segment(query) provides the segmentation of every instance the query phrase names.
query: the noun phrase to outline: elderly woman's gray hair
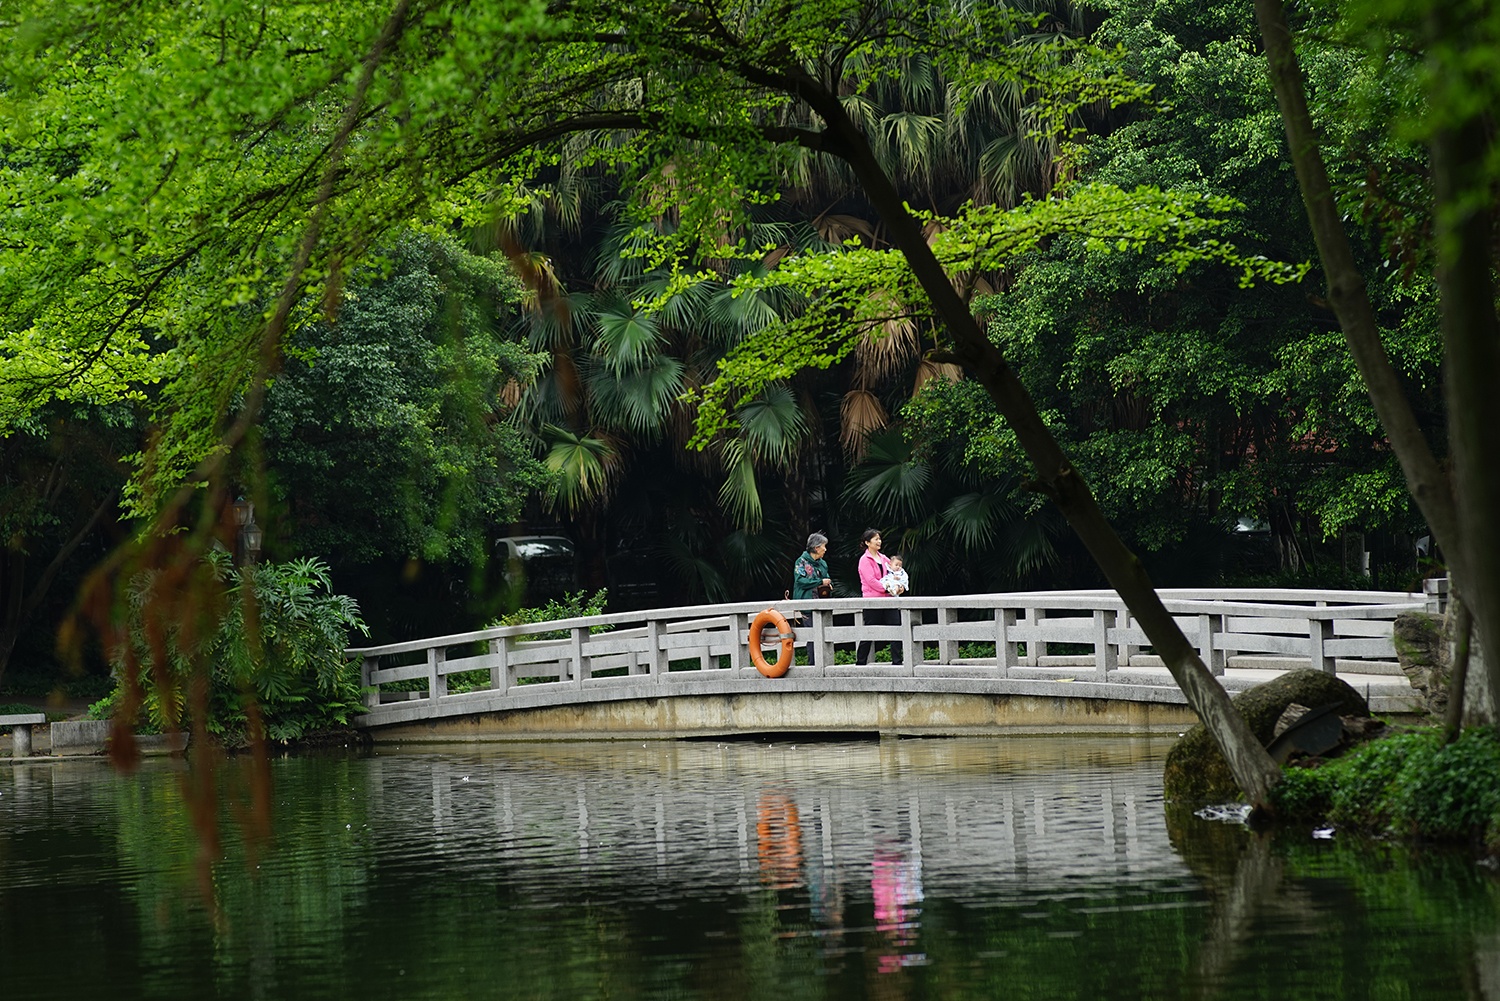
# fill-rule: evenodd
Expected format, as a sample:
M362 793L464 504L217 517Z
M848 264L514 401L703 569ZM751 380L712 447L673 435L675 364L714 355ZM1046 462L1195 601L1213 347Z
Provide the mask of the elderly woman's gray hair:
M814 532L808 537L807 544L807 551L810 552L828 543L828 539L824 534Z

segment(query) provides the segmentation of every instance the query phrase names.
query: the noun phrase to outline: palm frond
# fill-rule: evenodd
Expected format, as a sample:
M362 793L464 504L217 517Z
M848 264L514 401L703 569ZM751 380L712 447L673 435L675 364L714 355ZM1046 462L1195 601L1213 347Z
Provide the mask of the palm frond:
M862 238L866 246L875 246L875 236L872 223L853 215L834 213L825 213L815 218L812 224L819 237L827 244L838 245L851 237L858 236Z
M669 328L680 331L693 329L701 324L707 306L713 295L725 288L722 282L706 278L676 289L659 304L653 315ZM663 271L653 271L645 275L632 289L632 296L656 302L671 286L674 277Z
M910 445L898 431L888 430L868 437L864 459L850 474L849 484L855 498L883 513L910 520L915 518L922 509L927 488L932 478L932 467L914 456Z
M879 315L867 325L856 343L855 355L865 387L902 368L915 357L920 347L916 324L903 310L894 297L886 293L878 292L871 296L870 310Z
M742 437L754 458L782 466L790 462L808 435L809 425L791 389L783 384L766 388L757 398L742 403L735 413Z
M612 373L619 375L627 370L640 368L664 341L655 317L633 308L627 303L613 296L607 296L592 316L597 330L593 345L594 354Z
M543 429L543 436L549 447L544 463L554 478L549 500L554 508L559 502L571 515L607 498L620 463L620 456L613 442L607 436L580 434L552 424Z
M1014 513L1014 505L1009 503L1007 498L992 493L980 491L963 494L953 498L941 513L942 523L965 548L974 549L988 547L994 539L1003 522Z
M662 545L662 554L668 567L677 579L687 583L689 592L707 603L724 601L727 595L727 589L722 575L713 562L692 545L693 540L681 534L673 533L668 536Z
M901 169L906 175L924 180L930 179L942 157L943 119L937 116L923 115L905 111L887 114L880 120L881 131L892 148L897 152Z
M648 438L656 438L666 424L676 401L684 389L684 364L670 355L658 353L638 367L619 370L603 365L592 368L587 380L594 418L608 425L624 428Z
M963 380L963 372L960 366L950 363L938 363L922 358L918 363L912 390L912 397L919 395L933 379L944 379L955 382Z
M751 531L759 531L763 518L763 507L753 460L747 445L741 439L730 439L724 443L722 453L726 476L718 495L720 505L739 528Z
M780 316L769 295L761 291L749 291L732 288L726 288L713 295L706 310L706 315L717 329L738 339L759 331L780 321Z
M888 415L878 399L869 391L862 389L853 389L844 396L840 408L840 440L846 451L857 460L864 455L869 436L887 425Z

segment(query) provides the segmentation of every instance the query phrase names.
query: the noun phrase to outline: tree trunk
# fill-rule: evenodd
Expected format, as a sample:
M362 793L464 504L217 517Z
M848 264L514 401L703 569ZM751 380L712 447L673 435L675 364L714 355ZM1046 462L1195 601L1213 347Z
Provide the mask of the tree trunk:
M1492 704L1500 693L1500 324L1496 315L1491 250L1494 221L1488 166L1494 147L1485 121L1476 114L1435 131L1431 144L1438 280L1445 354L1445 393L1459 533L1465 565L1460 583L1480 641L1486 677L1470 681L1487 684ZM1432 48L1466 50L1465 19L1457 10L1439 4L1428 16ZM1462 85L1462 81L1439 80L1433 90ZM1438 105L1441 94L1433 92L1429 98ZM1451 560L1456 550L1444 547Z
M1453 743L1458 737L1462 726L1464 702L1471 651L1472 619L1469 606L1455 594L1450 596L1450 602L1455 605L1454 643L1449 680L1448 703L1444 716L1444 744Z
M1070 463L1041 418L1030 395L963 302L858 127L847 117L837 97L808 79L800 94L823 117L837 143L832 150L850 164L888 231L893 244L900 249L955 343L957 356L976 375L1026 451L1038 474L1035 486L1055 502L1131 612L1224 755L1242 791L1256 810L1269 811L1269 790L1280 780L1281 772L1233 706L1225 689L1215 680L1162 603L1138 558L1127 548L1104 517L1084 479Z

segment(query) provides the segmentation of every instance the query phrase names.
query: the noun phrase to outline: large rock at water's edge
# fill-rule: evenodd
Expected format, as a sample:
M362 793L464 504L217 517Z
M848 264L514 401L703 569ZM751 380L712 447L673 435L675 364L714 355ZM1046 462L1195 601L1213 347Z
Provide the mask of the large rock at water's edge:
M1425 711L1436 720L1444 718L1453 695L1451 687L1461 595L1455 593L1449 603L1447 614L1442 616L1420 612L1398 614L1394 624L1393 640L1400 665L1414 689L1422 698ZM1493 726L1500 717L1485 680L1487 676L1483 650L1476 631L1470 637L1470 652L1460 714L1462 726Z
M1312 709L1336 702L1338 716L1369 717L1368 703L1351 686L1331 674L1309 669L1295 670L1239 694L1231 700L1263 746L1272 742L1277 721L1292 702ZM1169 801L1222 802L1239 799L1240 791L1216 743L1201 723L1191 728L1170 750L1164 769L1164 794Z
M1405 612L1396 617L1393 629L1393 642L1401 669L1422 700L1424 712L1441 719L1446 710L1449 697L1449 679L1451 671L1450 640L1451 625L1444 616L1423 612Z

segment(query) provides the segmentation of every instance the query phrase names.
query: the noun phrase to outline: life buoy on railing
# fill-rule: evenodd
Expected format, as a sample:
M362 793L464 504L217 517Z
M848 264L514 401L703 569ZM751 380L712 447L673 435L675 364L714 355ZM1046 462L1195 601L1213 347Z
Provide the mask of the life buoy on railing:
M748 644L751 657L758 671L769 678L779 678L786 674L793 660L795 635L784 616L773 608L767 608L756 616L750 625ZM763 630L767 625L774 625L781 640L780 654L775 664L770 664L764 656L761 638Z

